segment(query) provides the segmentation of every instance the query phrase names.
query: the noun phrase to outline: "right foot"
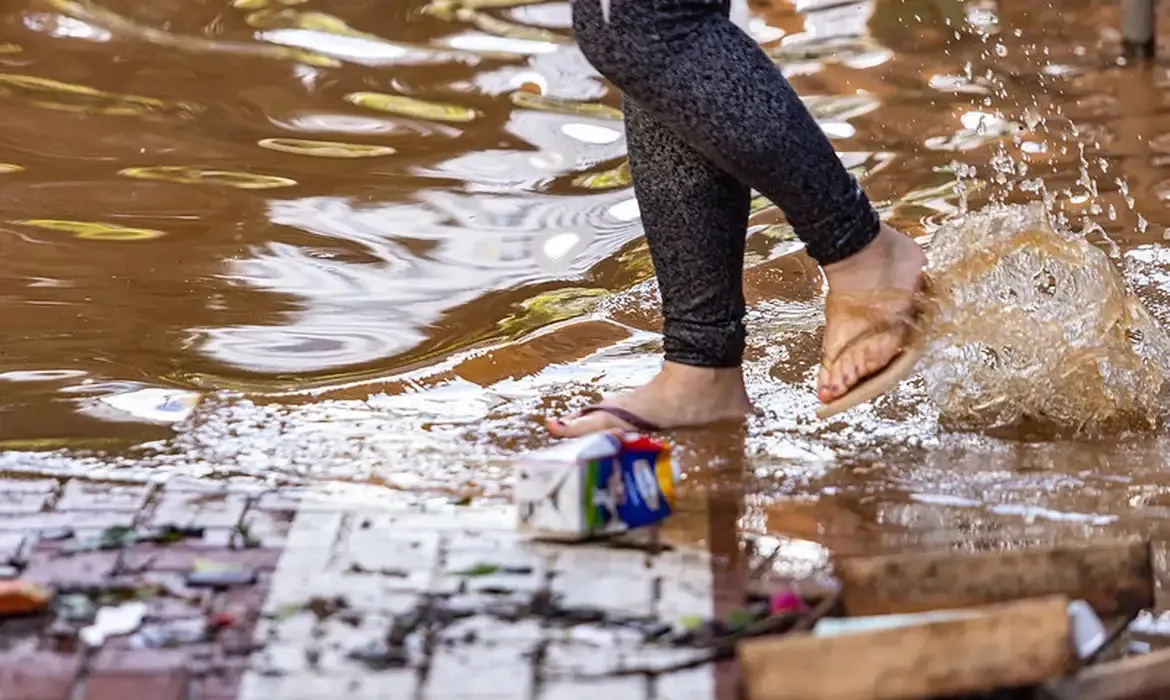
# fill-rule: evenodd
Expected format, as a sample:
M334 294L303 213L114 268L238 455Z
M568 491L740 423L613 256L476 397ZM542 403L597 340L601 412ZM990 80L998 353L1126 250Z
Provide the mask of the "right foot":
M866 378L886 367L902 350L912 323L915 295L920 291L927 259L923 250L913 239L884 224L879 234L870 245L850 258L823 268L829 285L823 348L826 358L818 379L818 396L824 404L843 397Z
M624 395L605 401L603 405L619 407L662 429L703 426L726 421L741 420L753 410L746 393L740 368L701 368L665 362L659 374L647 384ZM598 411L564 421L557 418L547 421L547 430L556 437L574 437L591 433L611 431L628 431L635 428L613 415L602 411Z

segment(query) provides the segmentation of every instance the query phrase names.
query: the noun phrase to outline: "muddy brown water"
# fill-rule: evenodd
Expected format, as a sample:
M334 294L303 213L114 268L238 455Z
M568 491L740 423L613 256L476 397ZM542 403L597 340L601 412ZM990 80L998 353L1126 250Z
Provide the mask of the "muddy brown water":
M0 21L0 260L0 446L0 468L11 472L139 477L165 472L314 481L370 481L389 488L506 498L509 455L542 442L538 416L575 407L652 376L659 346L651 271L626 170L617 95L589 67L570 39L568 3L495 0L158 2L18 0ZM1170 192L1169 69L1121 62L1116 2L1072 0L1050 9L1038 3L869 0L742 6L734 15L777 58L889 222L925 237L964 207L1042 199L1035 178L1073 225L1091 219L1089 241L1107 251L1155 319L1170 323L1170 256L1163 242ZM920 378L880 402L823 424L813 420L812 376L818 359L821 280L773 207L760 200L752 219L746 275L752 333L747 376L761 414L743 430L687 431L674 435L687 472L684 512L671 527L681 536L731 550L746 539L762 554L782 544L786 571L816 570L830 552L880 551L911 546L1000 546L1121 532L1161 532L1170 513L1163 432L1139 422L1085 436L1026 422L959 429L941 422Z

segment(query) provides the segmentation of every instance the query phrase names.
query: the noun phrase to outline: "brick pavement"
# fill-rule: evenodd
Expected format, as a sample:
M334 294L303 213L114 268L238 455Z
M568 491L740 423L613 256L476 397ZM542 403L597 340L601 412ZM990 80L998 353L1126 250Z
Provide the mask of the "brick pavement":
M718 695L727 675L709 667L661 675L621 672L691 659L698 651L649 640L685 616L710 617L715 611L711 556L702 550L680 548L656 553L643 548L534 543L516 536L507 505L466 506L369 487L270 487L250 482L229 483L176 479L160 484L0 477L0 558L21 570L20 578L46 585L57 594L52 610L43 615L0 619L0 700L112 700L130 696L147 700L229 700L322 698L487 699L572 699L602 692L617 700L707 700ZM98 649L87 649L75 639L80 624L68 610L142 599L148 612L136 634L110 638ZM256 573L255 583L211 588L193 586L187 576L209 562ZM112 541L113 550L92 550L103 534L162 532L170 525L170 542ZM196 630L166 647L144 646L141 640Z

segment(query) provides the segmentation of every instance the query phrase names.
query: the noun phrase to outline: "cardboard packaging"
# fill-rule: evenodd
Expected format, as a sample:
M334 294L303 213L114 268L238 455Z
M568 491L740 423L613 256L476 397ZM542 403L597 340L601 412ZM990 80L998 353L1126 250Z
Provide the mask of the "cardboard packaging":
M578 540L615 534L658 523L671 515L677 471L668 444L637 435L619 436L602 433L568 440L522 457L517 462L518 473L514 493L519 531L541 539Z

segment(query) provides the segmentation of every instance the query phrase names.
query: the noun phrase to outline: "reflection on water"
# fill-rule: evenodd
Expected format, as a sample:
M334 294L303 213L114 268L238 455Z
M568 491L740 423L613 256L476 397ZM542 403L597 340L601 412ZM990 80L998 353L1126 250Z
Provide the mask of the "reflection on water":
M0 191L4 196L0 387L0 469L135 474L172 470L205 475L357 480L496 497L507 492L509 454L542 441L533 417L578 406L651 377L660 345L654 286L629 178L617 96L571 43L567 1L506 0L131 2L115 0L19 0L0 24ZM888 220L928 240L950 216L993 202L1048 201L1064 224L1110 255L1155 320L1170 321L1167 301L1165 95L1170 78L1164 69L1120 66L1114 2L1079 0L1056 9L987 2L867 0L851 3L735 3L734 17L781 65ZM856 551L991 537L1014 542L1112 529L1151 529L1167 512L1162 489L1163 437L1149 431L1062 440L1040 425L1010 424L968 433L939 428L937 374L828 424L810 420L819 343L821 279L774 208L758 199L752 213L745 284L750 304L749 386L761 412L737 443L702 431L680 435L690 493L714 494L732 510L719 533L743 530L761 555L779 546L815 569L826 550Z

